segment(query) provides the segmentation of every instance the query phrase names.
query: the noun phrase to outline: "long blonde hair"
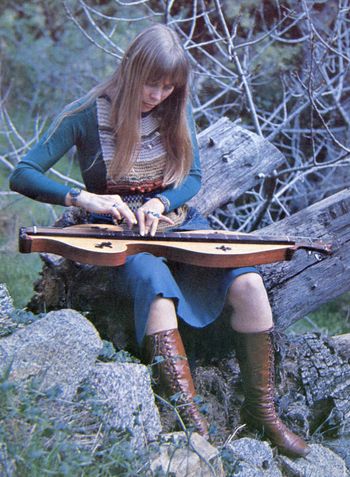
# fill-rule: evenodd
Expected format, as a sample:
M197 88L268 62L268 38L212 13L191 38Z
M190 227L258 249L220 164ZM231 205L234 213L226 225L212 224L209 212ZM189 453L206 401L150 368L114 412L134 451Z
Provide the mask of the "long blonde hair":
M186 106L189 93L190 64L186 54L176 34L170 28L160 24L155 24L141 32L132 42L125 53L120 64L112 76L105 82L96 86L87 96L87 101L79 106L79 110L83 109L84 104L91 102L101 95L107 95L111 100L111 125L116 143L115 154L108 172L113 179L117 179L129 172L138 155L141 140L140 131L141 107L143 86L155 82L169 79L175 90L156 109L160 119L160 132L168 158L166 168L164 172L164 185L179 185L189 172L193 159L192 146L187 124ZM73 108L68 114L78 110Z

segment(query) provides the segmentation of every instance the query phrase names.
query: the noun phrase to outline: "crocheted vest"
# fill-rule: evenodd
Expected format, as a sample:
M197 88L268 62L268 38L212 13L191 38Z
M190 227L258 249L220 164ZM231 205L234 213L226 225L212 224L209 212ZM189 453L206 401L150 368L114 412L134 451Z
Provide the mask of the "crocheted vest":
M164 189L163 183L164 171L167 159L167 155L159 132L160 126L159 120L153 112L141 118L141 142L138 154L131 170L124 176L115 180L109 175L110 164L113 159L116 145L115 140L110 122L111 106L110 100L104 96L97 98L97 110L98 128L103 160L105 164L107 177L106 182L107 186L106 191L107 194L119 194L134 212L147 200ZM167 214L166 215L174 221L174 225L170 225L160 221L158 228L159 232L181 225L186 218L188 207L184 205Z

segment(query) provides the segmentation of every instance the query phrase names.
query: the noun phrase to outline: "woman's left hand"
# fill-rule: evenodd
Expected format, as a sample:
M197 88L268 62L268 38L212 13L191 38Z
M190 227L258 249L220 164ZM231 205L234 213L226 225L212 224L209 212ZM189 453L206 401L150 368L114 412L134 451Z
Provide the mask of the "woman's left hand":
M164 205L158 198L153 198L149 200L138 209L135 214L138 222L139 230L141 236L148 235L154 236L157 230L158 225L160 220L169 223L170 225L174 225L174 223L171 219L164 215Z

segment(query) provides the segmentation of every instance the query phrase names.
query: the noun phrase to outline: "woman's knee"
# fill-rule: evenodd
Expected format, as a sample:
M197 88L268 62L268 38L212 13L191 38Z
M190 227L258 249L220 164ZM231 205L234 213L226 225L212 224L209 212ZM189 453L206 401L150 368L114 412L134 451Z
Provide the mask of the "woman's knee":
M170 279L171 273L166 263L162 257L157 257L148 253L140 253L129 257L125 265L127 274L127 280L135 284L136 282L144 284L150 284L161 280Z
M228 295L228 300L229 304L233 306L237 301L246 300L250 300L258 298L256 297L266 296L266 291L262 277L257 273L247 273L237 277L233 282L229 290Z
M160 268L168 268L162 257L158 257L154 255L149 253L144 252L142 253L138 253L134 255L129 256L126 263L127 268L139 271L145 269L149 271Z

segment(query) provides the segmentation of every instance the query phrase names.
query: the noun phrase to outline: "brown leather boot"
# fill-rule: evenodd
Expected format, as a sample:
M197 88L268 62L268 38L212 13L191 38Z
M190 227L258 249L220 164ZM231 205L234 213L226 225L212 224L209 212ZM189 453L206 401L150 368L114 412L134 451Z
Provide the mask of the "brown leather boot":
M186 425L193 426L198 433L207 438L208 438L208 427L207 422L198 409L194 400L196 394L192 378L188 361L180 334L177 328L146 336L144 342L144 357L146 362L153 365L156 384L169 396L179 393L179 398L177 401L177 409L181 417ZM158 361L158 356L164 359Z
M235 332L236 354L240 367L243 384L245 399L241 412L242 417L246 423L257 429L262 430L267 437L277 446L282 453L294 457L305 457L311 450L304 440L293 433L285 426L277 415L274 404L274 351L271 338L271 329L265 332L255 333L241 333Z

